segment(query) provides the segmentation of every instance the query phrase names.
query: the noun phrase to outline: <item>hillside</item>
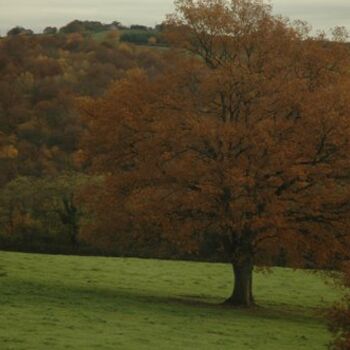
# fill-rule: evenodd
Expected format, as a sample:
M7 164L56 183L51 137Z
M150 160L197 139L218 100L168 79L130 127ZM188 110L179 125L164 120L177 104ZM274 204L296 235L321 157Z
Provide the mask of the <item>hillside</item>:
M322 321L321 311L329 306L339 297L339 293L323 281L321 277L307 272L275 268L272 274L255 273L255 294L259 307L251 310L233 310L218 304L229 295L231 287L231 269L229 265L116 258L72 257L10 253L0 252L0 348L4 350L77 349L174 349L205 349L274 350L325 349L331 337Z

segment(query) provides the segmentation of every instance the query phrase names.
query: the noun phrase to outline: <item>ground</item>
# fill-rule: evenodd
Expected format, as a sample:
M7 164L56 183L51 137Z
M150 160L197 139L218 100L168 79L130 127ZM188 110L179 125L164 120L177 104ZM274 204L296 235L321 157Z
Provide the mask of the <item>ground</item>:
M255 273L255 296L259 307L251 310L236 310L219 305L231 292L231 267L224 264L181 262L119 258L71 257L0 252L0 350L56 350L67 349L82 350L173 349L298 350L317 350L326 349L331 337L325 325L322 312L340 297L340 293L320 276L303 271L275 268L271 274Z

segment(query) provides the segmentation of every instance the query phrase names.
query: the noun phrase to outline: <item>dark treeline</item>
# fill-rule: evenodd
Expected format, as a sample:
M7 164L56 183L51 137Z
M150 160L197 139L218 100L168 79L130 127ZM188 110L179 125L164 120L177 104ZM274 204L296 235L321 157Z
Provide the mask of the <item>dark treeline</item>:
M64 35L78 33L86 37L91 36L93 37L100 34L109 34L110 37L118 38L122 42L128 42L136 44L166 45L162 34L163 30L163 26L161 24L154 27L150 27L143 25L136 24L128 26L126 26L117 21L114 21L108 24L102 23L98 21L83 20L74 20L60 28L49 26L43 30L43 35ZM35 34L32 30L21 26L17 26L7 31L7 36L30 36Z

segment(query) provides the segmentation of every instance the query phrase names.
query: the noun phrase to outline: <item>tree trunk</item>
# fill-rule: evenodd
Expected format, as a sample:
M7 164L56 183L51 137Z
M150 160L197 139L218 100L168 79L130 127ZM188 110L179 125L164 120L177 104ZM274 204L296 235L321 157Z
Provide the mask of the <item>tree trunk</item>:
M74 221L71 225L70 230L70 236L71 244L74 250L77 250L79 247L79 242L78 237L79 231L79 227Z
M244 307L249 307L254 305L253 290L252 286L253 272L253 264L251 259L245 259L239 262L233 263L234 287L233 292L230 298L225 301L226 304L235 306Z

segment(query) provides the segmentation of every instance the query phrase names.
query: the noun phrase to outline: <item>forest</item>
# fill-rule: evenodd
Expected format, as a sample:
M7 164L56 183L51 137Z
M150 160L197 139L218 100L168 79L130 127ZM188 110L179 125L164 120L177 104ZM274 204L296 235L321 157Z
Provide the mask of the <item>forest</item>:
M343 287L349 287L350 211L350 51L346 29L337 26L329 37L322 33L314 35L306 23L274 16L270 5L256 0L177 0L175 12L154 29L141 25L124 26L116 20L108 25L95 21L74 20L61 28L48 27L38 35L28 29L15 26L0 42L0 249L5 251L183 260L226 263L232 265L233 287L225 302L226 307L253 308L256 304L253 276L256 268L268 271L273 266L327 271ZM336 349L350 349L349 297L326 314L336 339L330 346Z
M0 40L0 126L0 192L0 239L3 247L30 251L67 252L80 247L80 222L83 218L83 203L77 197L83 185L102 182L100 177L89 174L88 165L80 161L81 146L79 141L85 129L77 108L79 99L89 96L93 97L102 96L111 82L120 80L132 69L142 69L152 76L161 71L164 58L156 49L131 45L123 42L115 29L108 31L104 31L102 38L95 38L96 31L88 34L77 31L70 33L30 35L26 34L10 35Z

